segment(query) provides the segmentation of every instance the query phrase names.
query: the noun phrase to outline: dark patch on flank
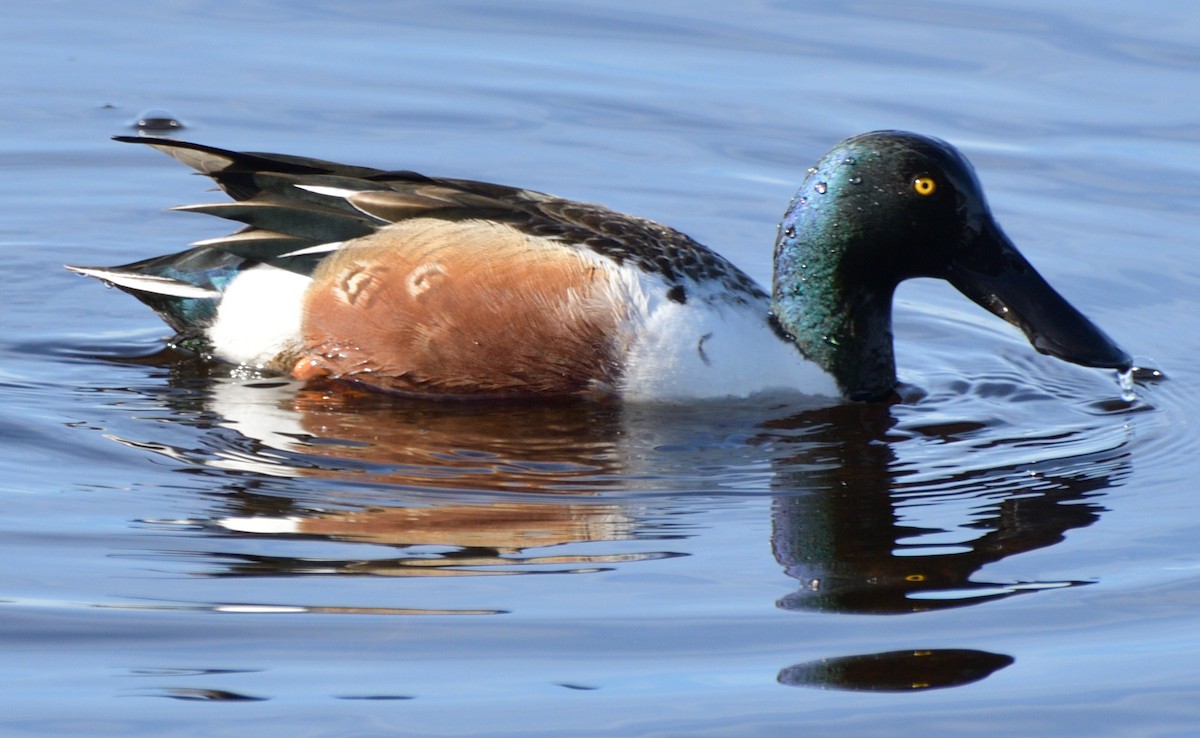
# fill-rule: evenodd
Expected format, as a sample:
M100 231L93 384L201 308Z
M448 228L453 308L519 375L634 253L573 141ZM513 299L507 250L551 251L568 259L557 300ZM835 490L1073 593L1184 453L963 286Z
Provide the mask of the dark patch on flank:
M687 296L686 291L682 285L675 285L668 290L667 294L667 298L672 301L682 304L686 304Z
M701 337L697 344L697 349L702 362L707 366L711 366L711 362L704 349L704 343L714 335L710 332Z

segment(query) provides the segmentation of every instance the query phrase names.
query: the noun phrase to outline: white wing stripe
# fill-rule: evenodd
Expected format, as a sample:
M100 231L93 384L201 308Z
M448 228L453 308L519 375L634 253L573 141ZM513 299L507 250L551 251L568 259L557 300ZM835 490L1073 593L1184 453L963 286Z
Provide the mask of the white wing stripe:
M220 297L221 292L201 287L168 277L115 271L100 268L78 267L66 267L72 271L102 280L107 283L137 291L183 298L212 299Z

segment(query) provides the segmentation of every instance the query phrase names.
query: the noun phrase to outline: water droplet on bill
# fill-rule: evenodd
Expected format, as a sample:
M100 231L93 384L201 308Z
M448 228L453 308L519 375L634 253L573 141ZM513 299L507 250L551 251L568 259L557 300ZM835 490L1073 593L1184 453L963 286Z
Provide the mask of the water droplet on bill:
M1133 402L1136 398L1134 376L1136 371L1136 367L1132 367L1127 370L1118 372L1118 378L1122 400L1126 402Z

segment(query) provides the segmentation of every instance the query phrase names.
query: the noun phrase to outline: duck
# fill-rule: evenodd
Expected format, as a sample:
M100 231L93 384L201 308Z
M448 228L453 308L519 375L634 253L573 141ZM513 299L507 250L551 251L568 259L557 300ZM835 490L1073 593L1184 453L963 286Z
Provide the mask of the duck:
M895 397L898 384L892 326L893 292L904 279L944 279L972 301L1021 330L1035 350L1084 367L1130 370L1132 357L1047 283L1000 228L972 165L958 149L940 139L904 131L875 131L843 139L809 169L777 229L772 286L768 291L728 260L674 228L596 205L497 184L351 165L292 155L232 151L166 137L118 136L114 140L153 147L214 180L230 200L175 208L227 219L243 226L230 235L195 242L183 251L114 267L67 266L131 294L156 312L176 333L173 344L211 359L308 382L346 383L389 393L441 398L595 397L637 401L683 401L785 392L848 401L879 402Z

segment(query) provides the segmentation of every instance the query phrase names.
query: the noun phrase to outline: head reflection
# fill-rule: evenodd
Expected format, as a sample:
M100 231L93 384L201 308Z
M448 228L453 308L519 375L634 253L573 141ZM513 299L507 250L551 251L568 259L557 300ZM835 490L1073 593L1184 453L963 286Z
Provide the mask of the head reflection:
M1026 463L973 466L963 457L944 474L919 474L897 458L896 449L906 432L886 409L844 405L820 419L809 413L803 421L836 428L836 442L818 445L824 468L816 473L795 471L778 475L772 511L772 549L785 572L800 583L799 589L776 603L784 610L869 614L898 614L973 605L1030 591L1086 584L1080 581L991 581L977 575L987 564L1063 541L1065 532L1095 523L1104 508L1091 497L1125 474L1127 452L1123 445ZM969 431L960 424L922 426L916 433L928 440L947 442ZM936 467L939 458L916 458ZM1055 447L1070 446L1059 433ZM962 443L942 445L964 451ZM1030 439L1013 439L1014 448ZM994 435L986 443L996 446Z

